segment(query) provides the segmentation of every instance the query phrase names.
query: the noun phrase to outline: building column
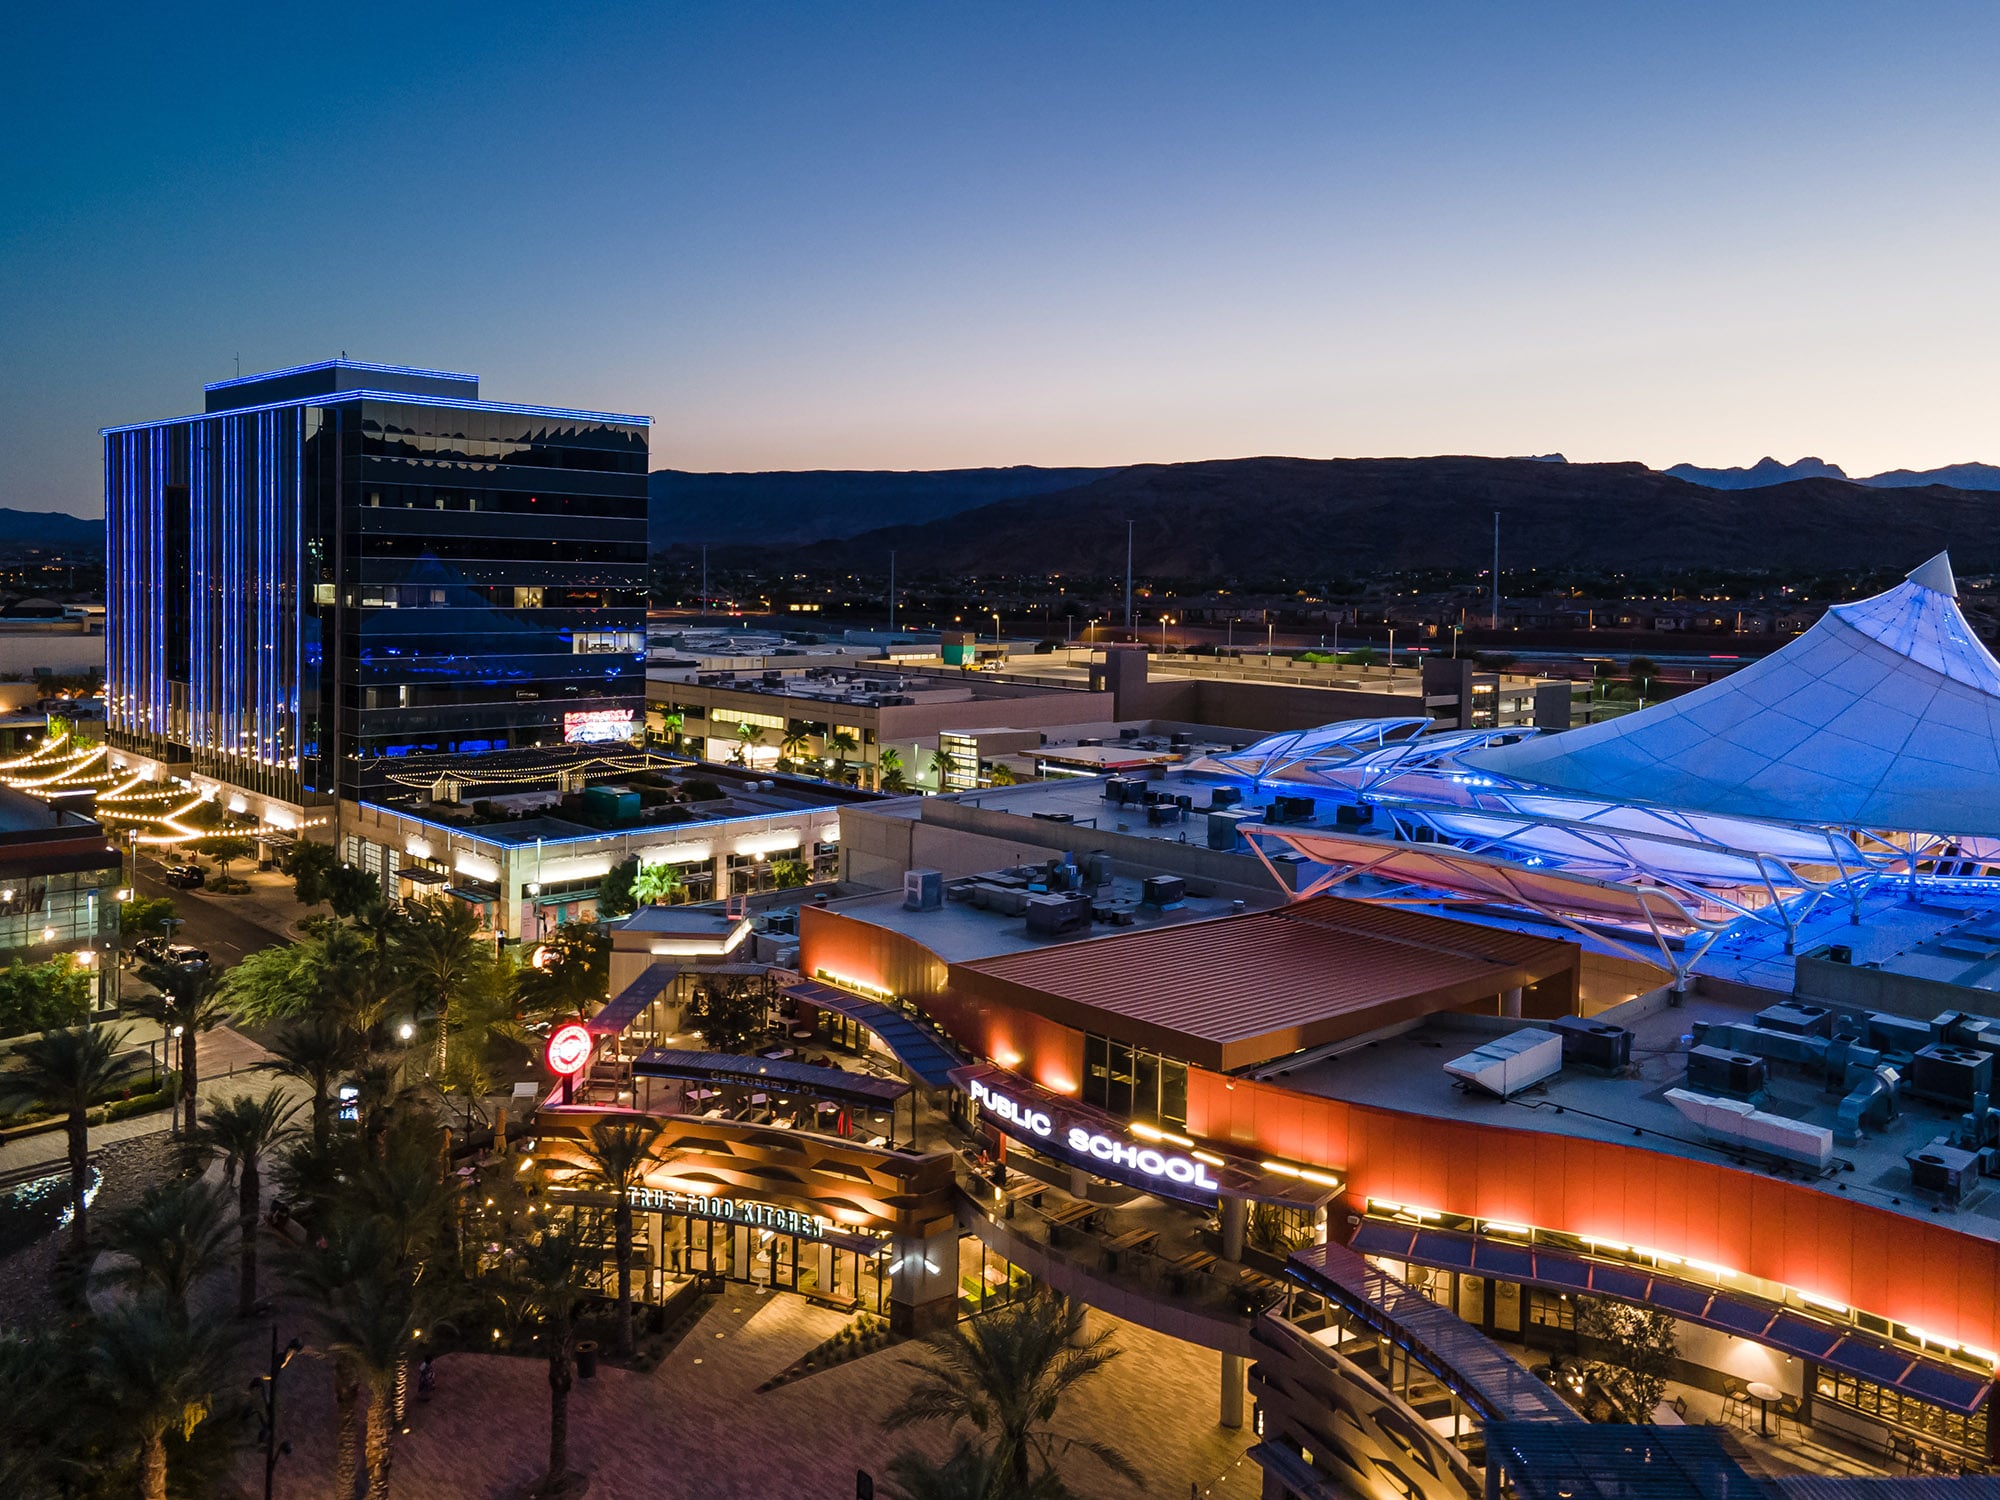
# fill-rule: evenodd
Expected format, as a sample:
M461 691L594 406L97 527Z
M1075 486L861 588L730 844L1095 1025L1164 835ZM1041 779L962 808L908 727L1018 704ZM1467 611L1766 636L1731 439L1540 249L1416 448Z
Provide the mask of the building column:
M1090 1174L1086 1169L1074 1165L1070 1169L1070 1194L1080 1200L1087 1199Z
M818 1246L817 1289L823 1295L830 1296L834 1295L835 1265L833 1244L823 1241Z
M726 852L717 852L713 859L713 884L712 899L725 900L729 894L728 856Z
M1522 1001L1523 991L1521 987L1515 987L1505 991L1502 997L1501 1012L1504 1017L1518 1019L1522 1017Z
M891 1253L890 1322L893 1330L907 1336L921 1336L954 1326L958 1312L958 1269L959 1233L955 1221L948 1218L926 1235L900 1234L893 1239Z
M1246 1358L1241 1355L1224 1353L1221 1358L1220 1425L1230 1429L1240 1429L1244 1423L1246 1379Z
M1238 1197L1221 1198L1222 1258L1231 1261L1240 1261L1243 1255L1246 1237L1248 1200Z

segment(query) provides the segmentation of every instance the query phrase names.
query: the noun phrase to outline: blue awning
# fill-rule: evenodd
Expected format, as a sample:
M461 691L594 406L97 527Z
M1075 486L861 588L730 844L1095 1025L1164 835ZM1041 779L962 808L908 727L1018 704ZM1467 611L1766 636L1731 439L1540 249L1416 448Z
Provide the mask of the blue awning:
M609 1000L587 1023L587 1029L598 1035L619 1035L629 1028L645 1008L652 1003L675 977L678 971L670 965L654 963L617 995Z
M634 1076L707 1082L797 1094L870 1108L885 1108L910 1093L910 1085L903 1081L799 1062L734 1054L649 1047L632 1062Z
M943 1040L901 1011L880 1002L816 981L804 981L786 987L782 992L788 997L847 1017L878 1036L896 1058L930 1088L951 1087L950 1071L966 1064Z
M1981 1409L1993 1387L1992 1379L1936 1362L1836 1323L1821 1322L1786 1307L1735 1291L1711 1288L1642 1267L1615 1266L1575 1252L1539 1245L1502 1244L1453 1232L1373 1221L1363 1223L1350 1244L1355 1252L1464 1271L1470 1246L1470 1266L1476 1273L1524 1283L1590 1293L1659 1308L1687 1321L1743 1337L1804 1359L1902 1391L1936 1405L1968 1415Z

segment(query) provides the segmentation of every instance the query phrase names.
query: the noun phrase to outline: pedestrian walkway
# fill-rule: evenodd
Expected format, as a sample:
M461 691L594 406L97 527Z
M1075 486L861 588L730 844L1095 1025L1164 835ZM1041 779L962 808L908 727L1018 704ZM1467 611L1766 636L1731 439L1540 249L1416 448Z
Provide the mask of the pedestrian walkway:
M277 1076L265 1070L273 1056L260 1045L226 1027L218 1027L197 1040L198 1096L201 1100L226 1099L246 1091L262 1093ZM0 1177L46 1163L61 1163L67 1160L67 1134L61 1128L0 1143ZM90 1147L94 1151L112 1143L172 1129L175 1113L162 1109L95 1126L89 1132ZM156 1022L140 1019L114 1023L129 1030L127 1049L143 1051L157 1048L162 1035Z

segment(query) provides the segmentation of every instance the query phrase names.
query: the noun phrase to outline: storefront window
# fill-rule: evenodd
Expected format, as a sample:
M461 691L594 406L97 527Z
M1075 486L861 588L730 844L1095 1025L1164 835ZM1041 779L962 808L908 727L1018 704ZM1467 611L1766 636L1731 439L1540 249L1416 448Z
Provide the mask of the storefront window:
M1121 1116L1184 1127L1187 1120L1187 1064L1105 1037L1085 1034L1083 1101Z
M1822 1368L1816 1376L1815 1397L1929 1441L1946 1445L1984 1460L1988 1441L1988 1417L1984 1409L1970 1417L1951 1412L1901 1392L1855 1376Z

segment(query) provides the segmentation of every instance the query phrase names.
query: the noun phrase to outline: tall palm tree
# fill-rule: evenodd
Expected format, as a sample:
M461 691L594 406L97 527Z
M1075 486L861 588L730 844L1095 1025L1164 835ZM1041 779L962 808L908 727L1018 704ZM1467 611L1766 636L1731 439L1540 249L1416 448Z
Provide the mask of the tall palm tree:
M578 1182L614 1195L613 1218L618 1291L618 1353L629 1356L633 1345L633 1312L631 1291L633 1239L632 1189L642 1184L647 1169L657 1160L656 1147L664 1127L656 1120L638 1116L594 1122L582 1147L586 1166Z
M189 1298L202 1278L225 1263L232 1222L226 1190L197 1178L181 1178L149 1185L138 1201L107 1217L102 1237L106 1248L124 1257L124 1262L105 1272L106 1279L154 1298L166 1313L186 1323L189 1317Z
M406 922L393 940L397 966L418 1013L432 1016L437 1027L436 1067L441 1071L447 1060L451 1034L464 1024L464 1011L475 996L492 988L493 949L480 936L480 917L468 903L451 900L406 903Z
M142 1302L110 1311L97 1321L88 1367L90 1383L101 1400L137 1436L143 1500L168 1500L167 1434L177 1428L185 1440L209 1417L214 1393L226 1377L227 1349L216 1330L193 1328L156 1303Z
M929 758L929 768L936 782L939 791L943 791L946 784L946 778L951 766L951 758L941 746L932 752Z
M38 1102L65 1115L72 1212L70 1228L72 1249L80 1255L88 1250L87 1194L89 1170L88 1147L88 1111L99 1097L131 1076L136 1060L121 1054L128 1030L84 1026L48 1031L18 1047L19 1066L0 1083L0 1093L11 1100Z
M901 1406L883 1421L893 1431L921 1423L967 1424L992 1439L993 1462L1008 1475L1014 1492L1029 1493L1038 1476L1055 1475L1057 1458L1079 1448L1137 1486L1141 1481L1131 1462L1107 1443L1059 1435L1049 1426L1065 1396L1078 1384L1094 1376L1120 1354L1108 1332L1083 1340L1083 1307L1044 1289L1017 1303L982 1315L943 1333L921 1356L900 1361L920 1376Z
M319 1326L323 1348L332 1356L339 1437L336 1472L340 1495L351 1495L358 1475L357 1457L365 1461L369 1500L386 1500L390 1493L392 1413L398 1372L417 1350L422 1328L438 1308L438 1279L399 1262L390 1236L378 1221L360 1214L336 1215L321 1239L291 1258L295 1284L306 1298L309 1314ZM360 1393L365 1388L368 1398L365 1414L360 1411ZM361 1439L357 1456L356 1427Z
M547 1471L540 1488L554 1494L567 1476L567 1403L574 1379L575 1311L586 1295L581 1281L589 1254L572 1226L545 1232L517 1255L512 1276L502 1296L523 1320L536 1323L547 1362L550 1397L550 1421Z
M140 1013L158 1022L170 1040L178 1034L183 1116L182 1129L191 1138L197 1126L198 1036L228 1018L228 1008L217 992L217 979L209 968L163 962L150 962L140 965L140 976L154 987L154 993L139 997L134 1006Z
M262 1169L268 1156L298 1132L292 1122L300 1107L298 1101L288 1099L276 1084L260 1099L244 1093L211 1110L198 1138L204 1148L223 1157L225 1180L234 1180L238 1187L240 1266L238 1315L247 1318L255 1311L258 1275L257 1236L261 1207Z
M350 1033L330 1016L317 1011L281 1031L272 1043L279 1071L305 1084L310 1092L310 1120L314 1148L324 1153L330 1140L334 1089L342 1076L360 1060L360 1051Z
M802 762L810 749L811 736L804 721L788 720L780 746L782 754L794 763Z
M845 728L836 728L826 739L826 747L832 754L834 762L834 781L845 783L848 759L858 753L859 745L853 733Z
M761 728L745 722L738 725L737 734L739 742L731 757L735 763L747 765L749 758L748 753L751 748L761 746L763 733Z

